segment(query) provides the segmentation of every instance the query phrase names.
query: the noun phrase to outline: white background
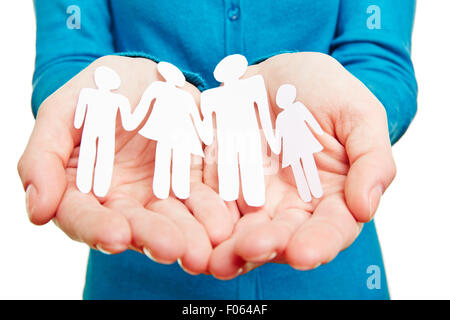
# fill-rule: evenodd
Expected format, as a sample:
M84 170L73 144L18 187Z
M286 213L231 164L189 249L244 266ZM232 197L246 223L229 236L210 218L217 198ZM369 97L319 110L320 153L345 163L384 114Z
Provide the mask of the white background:
M450 299L450 293L450 187L450 104L448 100L450 89L450 27L448 20L450 1L446 0L425 1L419 0L413 42L413 54L419 87L419 111L407 134L393 147L398 169L398 177L384 197L376 218L376 222L383 250L392 299ZM70 240L51 223L42 227L37 227L28 222L24 202L24 194L16 170L16 164L26 144L34 122L30 109L31 79L34 63L35 23L32 2L16 1L0 1L0 30L2 46L0 56L0 203L0 299L81 299L88 250L86 246Z

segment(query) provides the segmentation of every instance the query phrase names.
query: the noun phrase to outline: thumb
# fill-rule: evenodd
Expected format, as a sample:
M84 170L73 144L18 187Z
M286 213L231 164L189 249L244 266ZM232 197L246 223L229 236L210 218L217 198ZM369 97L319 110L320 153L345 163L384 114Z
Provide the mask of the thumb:
M64 108L60 105L54 106L44 102L39 111L33 131L27 146L18 164L18 172L26 191L27 209L29 216L31 222L38 225L45 224L54 217L56 211L66 187L66 176L65 169L69 158L73 150L74 140L76 133L72 131L72 123L73 116L69 114L68 110Z
M376 103L366 104L365 108L359 108L360 112L347 115L342 117L337 126L337 131L339 140L343 141L349 158L350 166L345 185L345 196L347 204L355 219L361 222L366 222L371 220L378 206L383 193L393 180L396 174L396 169L393 157L390 143L386 112L381 104L377 100Z

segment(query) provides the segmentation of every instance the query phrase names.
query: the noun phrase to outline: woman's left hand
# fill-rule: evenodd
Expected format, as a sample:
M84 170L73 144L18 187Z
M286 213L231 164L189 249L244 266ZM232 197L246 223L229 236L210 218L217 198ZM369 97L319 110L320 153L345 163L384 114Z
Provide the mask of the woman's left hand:
M382 194L393 180L396 170L392 155L385 109L372 93L332 57L318 53L296 53L279 55L249 68L245 77L260 74L264 76L273 117L281 111L275 104L276 92L281 85L289 83L297 87L297 101L304 102L326 133L317 137L325 149L315 156L325 196L308 203L303 202L298 195L290 166L280 170L275 174L266 176L266 203L262 208L248 207L241 196L238 202L241 216L231 237L214 248L209 265L210 272L218 278L229 279L268 262L288 263L296 269L307 270L331 261L342 250L349 246L359 234L364 222L370 221L376 211ZM214 164L205 169L205 181L213 187L218 184Z

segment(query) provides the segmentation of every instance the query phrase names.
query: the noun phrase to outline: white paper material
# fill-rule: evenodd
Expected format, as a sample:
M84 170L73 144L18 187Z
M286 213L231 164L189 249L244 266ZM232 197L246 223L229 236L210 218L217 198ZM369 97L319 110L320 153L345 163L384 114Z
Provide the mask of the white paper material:
M278 116L276 120L276 128L277 146L274 151L279 154L282 141L283 154L282 157L282 167L291 166L299 194L303 201L308 202L312 200L311 194L316 198L322 197L323 192L317 168L313 154L322 151L323 147L310 131L309 126L316 134L321 135L324 133L319 124L308 109L300 102L294 102L296 98L296 87L290 84L285 84L278 89L276 99L277 105L283 110Z
M166 199L170 191L170 182L172 182L172 189L177 198L184 199L188 198L190 193L190 173L191 155L204 156L202 145L199 136L203 139L212 135L212 133L207 133L200 117L199 111L194 99L188 92L181 89L185 84L185 78L182 72L172 64L165 62L160 62L157 67L159 72L166 81L155 81L146 89L133 115L134 123L142 121L148 111L153 100L155 101L152 111L145 125L140 129L139 134L149 139L157 141L153 182L153 191L155 196L161 199Z
M169 195L171 186L176 198L187 199L190 193L190 175L191 155L204 156L201 140L209 146L213 141L213 113L216 119L217 157L219 188L220 196L226 201L238 200L240 188L248 206L263 206L265 201L265 189L262 146L259 124L272 151L278 155L283 149L282 167L291 166L300 197L307 202L324 195L313 154L322 150L322 146L309 129L320 135L324 132L308 109L301 102L296 102L296 87L287 83L279 88L276 98L277 105L284 110L277 116L275 134L272 126L268 98L263 78L260 74L241 80L249 64L244 56L236 54L225 58L215 67L214 76L223 86L204 91L201 95L201 110L204 117L202 122L194 97L182 88L187 84L183 73L175 66L166 62L158 62L158 71L165 81L155 81L145 90L135 111L131 113L130 103L125 96L112 92L120 87L120 78L114 70L104 66L95 69L95 81L97 88L85 88L81 90L74 119L74 126L78 129L84 125L80 147L76 183L81 192L88 193L93 189L94 194L100 197L106 196L111 184L114 163L116 118L119 109L124 130L135 130L145 118L153 102L153 109L146 122L139 131L141 135L156 142L153 193L157 198L166 199Z
M98 89L90 88L85 88L81 90L76 110L74 121L75 128L79 129L84 124L80 147L76 180L76 184L79 190L84 193L89 193L93 187L94 194L100 197L104 197L107 193L111 183L115 151L115 135L117 110L120 110L123 125L126 130L132 130L131 113L130 103L126 97L117 93L110 92L119 88L121 83L119 75L113 70L102 65L95 70L95 82Z
M201 95L201 108L205 123L208 128L212 128L212 114L215 113L217 129L219 194L226 201L232 201L237 199L239 195L239 172L241 181L243 197L247 204L251 206L262 206L265 201L265 187L261 146L261 139L255 107L255 103L259 114L259 119L265 136L271 148L276 147L276 140L272 126L267 94L263 77L258 75L245 79L240 79L246 71L248 63L244 56L236 54L225 58L215 67L214 76L217 81L223 83L222 86L204 91ZM212 143L212 138L208 137L203 141L207 144Z

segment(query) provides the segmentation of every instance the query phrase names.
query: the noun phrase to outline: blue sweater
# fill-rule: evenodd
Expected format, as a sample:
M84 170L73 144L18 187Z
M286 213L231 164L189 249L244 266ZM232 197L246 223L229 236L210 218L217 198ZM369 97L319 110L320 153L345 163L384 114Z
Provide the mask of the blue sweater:
M202 89L219 85L212 76L212 71L219 60L228 54L241 53L251 62L287 51L314 51L330 54L370 89L383 104L387 111L391 141L396 142L404 133L416 112L417 86L410 57L411 39L415 7L414 0L277 0L192 0L186 1L166 0L162 1L140 0L35 0L37 25L36 66L33 81L32 107L35 114L43 100L98 57L110 54L121 54L149 57L170 62L184 70L196 74ZM288 299L317 298L388 298L388 294L381 254L373 223L368 223L355 243L329 264L311 272L296 271L285 265L269 264L234 280L224 282L205 275L194 277L183 273L177 265L161 266L136 253L128 252L110 257L91 251L85 291L85 298L219 298L284 298ZM380 268L381 289L368 289L367 280L371 274L365 273L372 264ZM77 7L80 13L79 28L73 23L77 17Z

